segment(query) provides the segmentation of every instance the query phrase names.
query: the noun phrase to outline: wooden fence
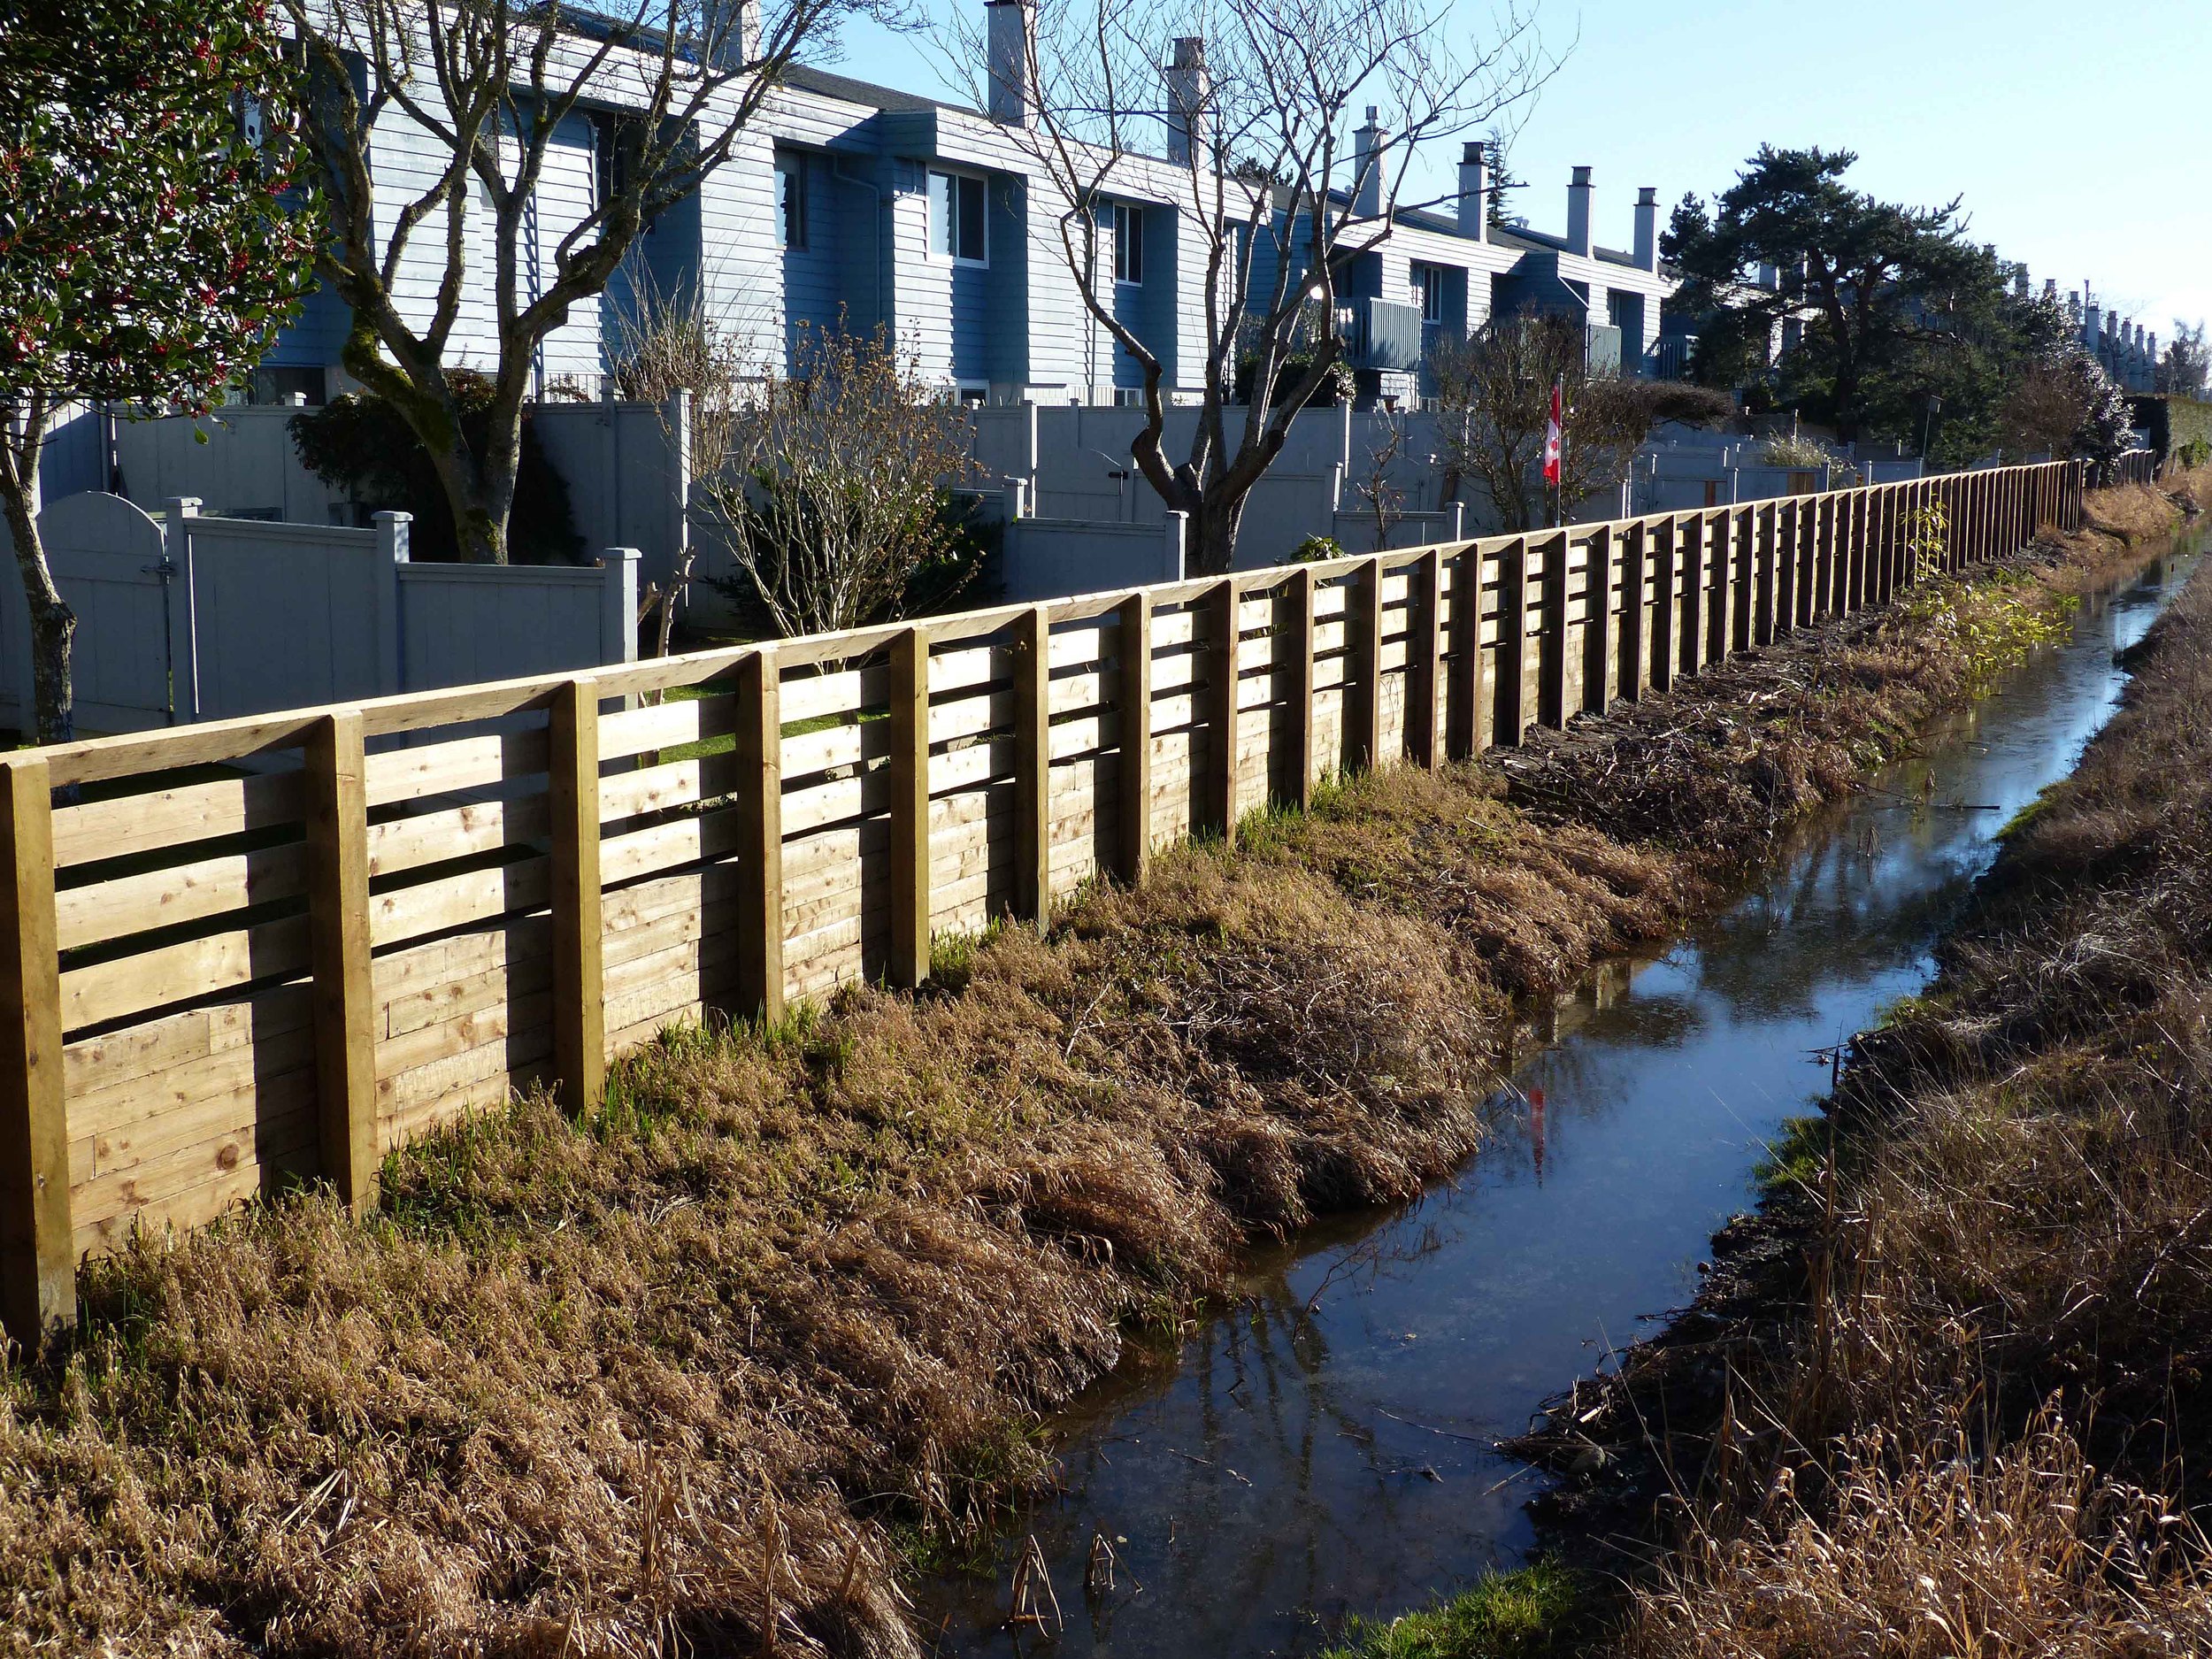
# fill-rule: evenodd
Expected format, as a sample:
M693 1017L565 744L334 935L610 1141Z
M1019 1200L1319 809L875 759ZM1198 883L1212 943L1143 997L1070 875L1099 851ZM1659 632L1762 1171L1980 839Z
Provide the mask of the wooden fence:
M932 936L1008 912L1030 922L1093 872L1138 879L1153 850L1274 800L1302 803L1327 774L1401 759L1430 765L1645 692L1798 626L1887 599L1924 558L1923 508L1947 508L1948 566L2015 550L2043 526L2079 522L2083 472L2065 464L1998 470L1307 565L0 756L0 1290L10 1330L26 1337L73 1314L75 1264L142 1228L190 1228L292 1177L321 1177L355 1204L368 1201L383 1150L541 1079L571 1102L595 1100L608 1060L669 1024L717 1011L771 1014L860 975L910 986L928 974Z

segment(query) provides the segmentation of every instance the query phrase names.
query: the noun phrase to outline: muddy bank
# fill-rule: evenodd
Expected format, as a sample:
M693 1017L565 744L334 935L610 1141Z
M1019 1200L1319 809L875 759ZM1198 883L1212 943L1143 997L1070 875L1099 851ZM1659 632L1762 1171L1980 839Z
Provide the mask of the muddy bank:
M1854 1041L1826 1118L1805 1123L1782 1151L1762 1211L1724 1230L1696 1305L1629 1357L1619 1378L1579 1386L1517 1449L1568 1476L1548 1516L1569 1551L1610 1570L1644 1560L1620 1647L1668 1655L1920 1652L1915 1642L1981 1640L2001 1652L2200 1652L2208 1638L2204 1537L2193 1516L2212 1417L2203 1382L2212 1259L2196 1236L2212 1203L2202 1131L2212 1101L2206 1018L2212 1003L2208 698L2212 692L2212 581L2201 572L2128 660L2139 679L2074 775L2019 818L1942 953L1932 990Z
M169 1251L150 1246L91 1274L83 1334L38 1371L11 1371L0 1427L0 1573L12 1644L164 1643L205 1652L613 1652L654 1646L898 1653L911 1647L895 1578L986 1529L996 1502L1043 1467L1029 1425L1112 1364L1132 1322L1168 1328L1222 1285L1238 1250L1333 1210L1404 1198L1467 1156L1517 1002L1563 989L1599 956L1671 936L1807 807L1841 789L2047 621L2069 559L2051 549L1975 583L1811 634L1498 763L1355 780L1306 816L1253 821L1239 854L1177 853L1141 893L1095 892L1041 940L1012 933L941 953L936 987L913 997L857 989L773 1031L676 1035L619 1070L603 1116L580 1125L538 1101L426 1142L391 1161L380 1213L358 1224L310 1199L278 1203ZM1669 770L1671 818L1650 816Z

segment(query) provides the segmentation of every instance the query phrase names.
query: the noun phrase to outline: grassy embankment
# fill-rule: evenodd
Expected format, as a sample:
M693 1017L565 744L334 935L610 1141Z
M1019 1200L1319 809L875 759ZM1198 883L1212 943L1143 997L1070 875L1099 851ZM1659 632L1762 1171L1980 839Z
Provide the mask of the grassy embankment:
M300 1653L633 1653L684 1647L905 1653L897 1573L976 1534L1004 1493L1042 1470L1035 1417L1112 1364L1131 1322L1171 1325L1217 1287L1241 1240L1292 1229L1319 1210L1406 1197L1479 1143L1480 1100L1519 1001L1563 988L1598 955L1670 935L1779 833L2042 631L2067 582L2110 548L2094 536L1943 596L1805 634L1565 740L1545 735L1515 760L1350 780L1305 816L1255 818L1237 855L1202 847L1167 855L1143 891L1091 890L1041 940L1016 932L941 948L937 985L915 996L857 988L773 1030L673 1033L617 1069L604 1112L581 1122L540 1099L476 1120L390 1158L379 1213L356 1223L311 1195L278 1201L194 1239L143 1246L84 1275L85 1327L72 1346L0 1379L0 1586L7 1645Z

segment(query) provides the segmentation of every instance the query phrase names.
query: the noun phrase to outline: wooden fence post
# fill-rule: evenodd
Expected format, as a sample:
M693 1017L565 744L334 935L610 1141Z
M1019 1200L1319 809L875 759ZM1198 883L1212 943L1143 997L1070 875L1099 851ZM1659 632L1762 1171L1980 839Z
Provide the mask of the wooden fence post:
M1730 652L1742 652L1749 649L1755 641L1754 602L1757 588L1758 536L1757 530L1758 508L1747 505L1730 512L1730 557L1726 565L1729 574L1729 624L1724 637Z
M929 976L931 957L931 886L929 815L929 633L923 626L909 626L893 637L888 652L891 801L891 949L887 975L893 985L910 988L921 985Z
M739 866L742 887L738 916L739 1008L772 1025L785 1014L785 975L783 960L780 667L773 646L764 646L741 662L737 680L736 742L740 809L742 818Z
M1140 590L1131 594L1118 606L1119 674L1118 856L1121 876L1133 887L1145 879L1151 850L1151 760L1152 613L1150 595Z
M1721 510L1709 520L1707 563L1710 585L1706 598L1708 608L1704 631L1704 663L1708 664L1724 660L1732 651L1731 617L1733 585L1740 550L1737 544L1736 515L1730 510Z
M1755 562L1752 603L1751 643L1761 648L1772 644L1780 595L1779 565L1781 562L1779 507L1771 502L1753 509Z
M1811 553L1810 530L1814 504L1809 496L1793 496L1786 505L1787 526L1783 549L1784 594L1778 627L1786 632L1806 626L1809 618Z
M1679 633L1677 590L1678 577L1678 546L1683 522L1677 517L1655 526L1652 533L1660 544L1652 552L1654 596L1649 638L1645 664L1648 682L1653 690L1663 693L1671 687L1677 672Z
M372 977L364 726L357 710L342 710L319 719L304 746L308 806L306 823L311 869L309 902L315 1060L321 1171L347 1207L357 1211L374 1202L379 1165L376 1129L376 1050Z
M1540 628L1539 635L1537 722L1555 729L1563 729L1571 710L1566 696L1569 663L1567 607L1571 532L1563 530L1543 540L1544 574L1540 603Z
M1409 568L1405 721L1404 736L1406 751L1416 764L1433 771L1443 758L1443 747L1439 741L1438 696L1442 661L1441 612L1441 554L1432 547Z
M1683 567L1684 595L1681 604L1678 667L1681 675L1694 676L1703 664L1707 645L1707 612L1704 595L1709 566L1709 523L1703 513L1694 513L1686 520L1679 520L1677 538L1678 561Z
M1349 767L1373 771L1381 765L1384 671L1382 662L1383 614L1383 569L1379 555L1364 561L1357 569L1348 589L1345 616L1346 641L1343 703Z
M1208 603L1210 640L1207 646L1208 697L1213 743L1210 812L1214 822L1226 845L1234 846L1240 808L1238 784L1240 737L1239 688L1241 583L1233 575L1216 583Z
M1623 533L1621 638L1617 689L1621 696L1640 700L1649 679L1648 644L1653 609L1648 594L1652 532L1647 523L1640 519Z
M1296 567L1284 585L1292 612L1287 633L1278 632L1277 668L1284 666L1281 643L1287 642L1290 683L1286 697L1290 725L1290 763L1296 772L1285 803L1303 812L1311 805L1316 757L1315 725L1313 717L1315 587L1310 566Z
M549 718L552 894L554 1062L563 1099L572 1111L588 1112L597 1109L603 1093L605 1068L603 914L600 860L599 693L592 680L580 676L565 681L555 695Z
M1586 599L1579 710L1602 714L1613 703L1617 656L1616 629L1614 625L1612 566L1616 534L1609 525L1594 530L1588 542L1586 570Z
M1041 932L1050 926L1050 617L1042 604L1031 606L1014 625L1015 710L1015 826L1014 915L1022 922Z
M1493 746L1517 746L1530 722L1526 695L1528 627L1528 537L1517 537L1501 551L1499 567L1499 601L1494 677L1494 698L1490 736ZM1478 613L1466 620L1462 648L1471 657L1479 658L1479 621ZM1469 726L1474 726L1473 700L1479 685L1479 675L1468 674Z
M1817 496L1814 513L1810 621L1822 622L1836 613L1835 537L1836 498L1832 492Z
M35 1352L53 1326L74 1325L76 1310L66 1104L65 1097L50 784L46 761L29 753L0 757L0 1318L9 1337Z
M1449 651L1444 717L1448 752L1453 759L1467 759L1479 753L1482 746L1480 704L1482 670L1480 639L1481 557L1478 544L1469 543L1454 558L1451 610L1448 624ZM1501 609L1497 674L1504 674L1504 618ZM1503 577L1502 565L1500 605L1503 605Z

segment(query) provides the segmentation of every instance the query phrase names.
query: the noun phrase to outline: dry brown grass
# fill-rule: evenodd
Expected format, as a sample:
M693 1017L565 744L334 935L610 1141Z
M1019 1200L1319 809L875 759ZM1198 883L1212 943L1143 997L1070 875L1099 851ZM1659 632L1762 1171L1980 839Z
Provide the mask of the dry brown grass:
M1834 1112L1838 1149L1799 1205L1809 1240L1801 1302L1778 1328L1738 1330L1730 1341L1723 1407L1677 1445L1686 1542L1641 1601L1640 1648L1673 1659L1805 1655L2167 1655L2212 1651L2212 1570L2197 1517L2212 1432L2212 580L2199 576L2153 632L2124 706L2070 778L2022 821L1947 953L1935 993L1863 1041Z
M943 955L941 987L910 997L858 988L772 1033L673 1033L618 1069L606 1112L582 1124L536 1099L434 1137L388 1163L380 1211L359 1223L309 1196L271 1204L170 1248L151 1241L86 1275L88 1321L74 1347L0 1380L0 1648L361 1655L912 1652L895 1585L902 1564L973 1534L1007 1491L1040 1473L1035 1417L1113 1364L1129 1321L1171 1322L1217 1286L1239 1244L1332 1209L1405 1198L1467 1155L1515 999L1564 987L1598 955L1667 935L1796 803L1848 781L1841 761L1897 740L1943 670L1902 617L1844 631L1857 695L1801 698L1784 719L1755 664L1740 664L1652 706L1728 733L1729 787L1694 792L1697 811L1732 814L1768 767L1790 782L1762 818L1671 818L1684 840L1640 847L1647 810L1583 787L1531 818L1489 765L1356 780L1306 815L1255 822L1243 853L1176 852L1141 892L1093 891L1043 940L1016 931Z

